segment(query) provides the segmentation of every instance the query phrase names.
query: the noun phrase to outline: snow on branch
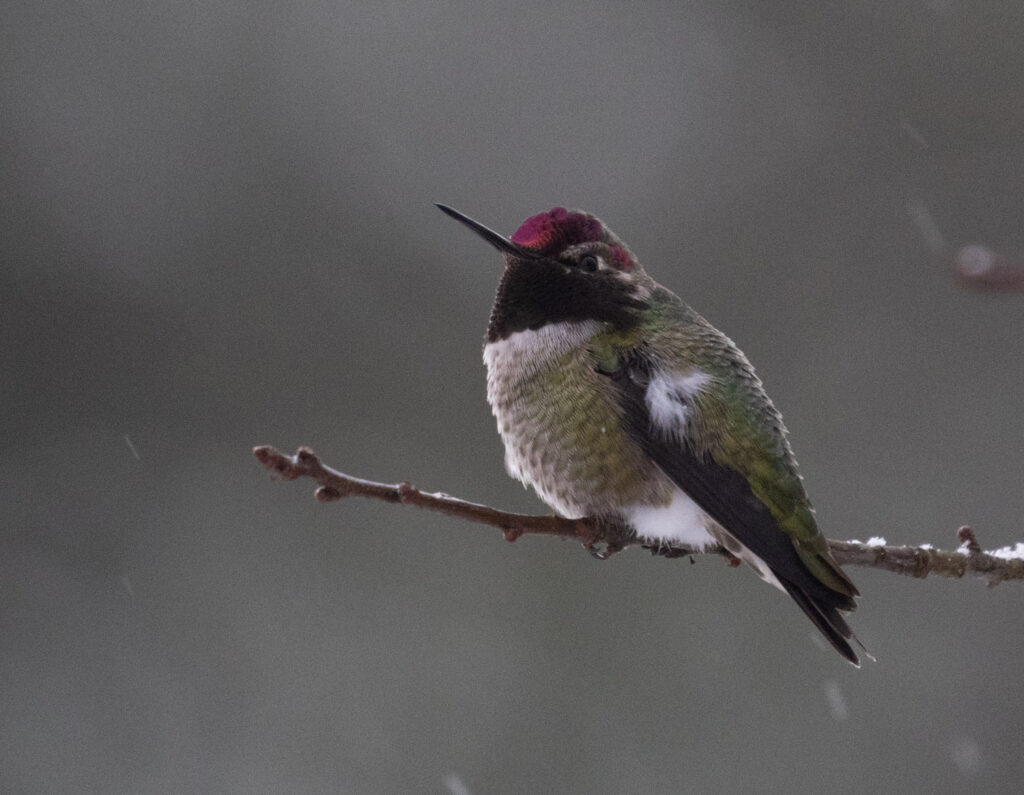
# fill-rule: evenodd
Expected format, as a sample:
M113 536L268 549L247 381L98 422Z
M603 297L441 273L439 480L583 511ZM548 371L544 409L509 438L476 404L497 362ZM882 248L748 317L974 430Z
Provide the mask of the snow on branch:
M640 541L628 527L592 518L568 519L551 515L544 516L509 513L487 506L469 502L441 493L426 493L408 483L386 484L355 478L325 466L311 449L301 446L295 455L286 455L269 446L260 446L253 449L254 456L269 470L287 481L309 476L320 485L314 494L319 501L330 502L346 497L362 497L415 506L498 528L509 542L528 534L555 536L579 540L595 557L604 558ZM994 586L1005 580L1024 580L1024 543L992 551L983 551L969 527L958 529L959 548L949 551L937 550L926 544L916 547L887 545L884 539L873 538L866 542L828 540L830 550L838 563L879 569L917 578L933 575L950 578L979 577ZM702 552L681 546L662 545L650 551L668 557L686 557ZM723 551L731 565L739 562Z

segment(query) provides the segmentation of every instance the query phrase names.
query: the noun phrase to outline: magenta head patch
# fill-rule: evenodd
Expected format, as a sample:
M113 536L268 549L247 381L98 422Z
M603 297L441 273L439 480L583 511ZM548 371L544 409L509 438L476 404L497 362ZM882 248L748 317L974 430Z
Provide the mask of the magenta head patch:
M619 240L594 216L581 212L571 212L561 207L528 218L511 237L512 242L528 248L538 250L546 254L553 254L565 248L587 242L605 242L612 246L615 267L622 269L628 269L634 266L631 257Z
M546 213L542 213L528 218L512 236L511 240L520 245L531 248L545 250L556 250L581 243L604 240L604 231L601 222L589 214L569 211L559 206Z

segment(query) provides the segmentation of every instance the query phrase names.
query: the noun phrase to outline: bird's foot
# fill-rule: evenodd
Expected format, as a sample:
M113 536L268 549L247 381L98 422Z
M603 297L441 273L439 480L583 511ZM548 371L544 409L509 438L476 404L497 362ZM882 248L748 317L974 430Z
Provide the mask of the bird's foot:
M630 529L616 522L610 522L593 519L589 521L588 527L591 531L581 535L584 548L596 559L605 560L623 550L628 546L633 534ZM605 548L599 547L602 542Z
M643 544L642 548L648 550L654 556L659 556L671 559L683 557L691 555L691 550L674 545L664 540L658 540L658 542Z
M616 544L606 543L603 551L598 544L584 542L584 547L589 553L593 557L598 560L606 560L624 549L624 547Z

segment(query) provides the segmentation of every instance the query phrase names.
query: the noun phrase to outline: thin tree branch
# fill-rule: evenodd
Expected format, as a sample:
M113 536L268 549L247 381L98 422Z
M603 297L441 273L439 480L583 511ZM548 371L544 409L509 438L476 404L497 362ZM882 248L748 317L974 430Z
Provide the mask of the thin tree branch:
M319 501L329 502L348 497L364 497L419 507L498 528L509 542L528 534L556 536L580 540L592 554L604 558L630 545L642 543L631 530L623 525L589 518L578 519L509 513L440 493L423 492L409 483L385 484L352 477L324 465L311 449L301 446L295 455L288 456L269 446L260 446L253 449L254 456L269 470L287 480L310 477L320 485L314 494ZM830 550L838 563L880 569L907 576L922 578L932 575L950 578L980 577L993 587L1003 580L1024 580L1024 545L1018 544L1016 550L983 551L969 527L958 529L960 548L950 551L937 550L927 546L916 547L829 540ZM704 551L676 545L663 545L651 550L656 554L672 557L696 555ZM606 544L604 552L597 552L597 544ZM732 565L737 561L726 554Z

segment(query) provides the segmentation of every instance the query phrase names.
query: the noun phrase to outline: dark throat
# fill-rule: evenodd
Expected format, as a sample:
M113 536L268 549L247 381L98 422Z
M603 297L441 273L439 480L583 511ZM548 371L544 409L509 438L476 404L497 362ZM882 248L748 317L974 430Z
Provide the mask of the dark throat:
M610 323L617 328L627 329L637 324L644 303L635 297L630 285L611 272L585 273L549 260L515 260L507 265L498 289L487 332L487 343L501 340L518 331L535 330L552 323L590 320Z

